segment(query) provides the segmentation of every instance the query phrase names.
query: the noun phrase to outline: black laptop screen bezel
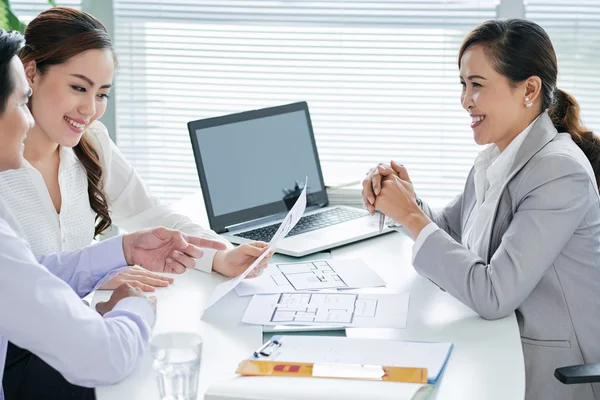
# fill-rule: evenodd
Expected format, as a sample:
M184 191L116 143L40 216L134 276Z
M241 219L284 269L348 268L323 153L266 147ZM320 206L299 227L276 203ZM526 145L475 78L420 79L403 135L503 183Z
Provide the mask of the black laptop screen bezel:
M283 114L300 111L304 111L306 118L320 182L321 191L311 193L307 195L307 207L318 206L322 207L327 206L328 200L312 125L307 103L302 102L238 113L188 122L188 128L197 170L210 227L214 232L223 233L227 231L226 227L286 212L285 202L281 201L221 215L215 217L209 189L205 173L196 131L212 127ZM313 186L309 181L308 186Z

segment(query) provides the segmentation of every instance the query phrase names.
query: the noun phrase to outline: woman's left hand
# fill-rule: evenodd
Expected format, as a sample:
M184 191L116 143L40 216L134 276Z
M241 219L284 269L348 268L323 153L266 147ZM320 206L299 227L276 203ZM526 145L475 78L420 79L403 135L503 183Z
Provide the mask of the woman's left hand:
M382 181L380 193L376 196L375 203L375 209L381 212L392 219L397 223L402 225L410 231L415 239L421 230L431 222L417 204L414 189L407 171L405 167L392 162L390 167L398 174L386 174ZM387 172L381 165L380 167L382 175Z
M259 257L266 251L268 251L268 243L262 242L252 242L252 243L241 245L233 249L218 251L215 255L213 262L213 270L225 276L232 278L241 274ZM269 255L268 253L246 278L253 278L260 275L272 258L273 252L272 250Z

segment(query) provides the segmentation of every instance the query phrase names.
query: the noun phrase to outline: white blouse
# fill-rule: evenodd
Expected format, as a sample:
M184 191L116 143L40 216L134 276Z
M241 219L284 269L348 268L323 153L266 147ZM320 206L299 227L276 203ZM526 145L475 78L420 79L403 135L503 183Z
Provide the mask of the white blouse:
M62 202L60 214L55 209L41 173L25 160L22 169L0 172L0 202L18 223L17 232L29 242L35 256L79 249L92 244L95 227L95 214L89 203L87 175L85 169L71 148L60 147L59 183ZM103 183L113 224L127 231L134 231L150 227L163 226L230 244L213 231L200 227L185 216L176 213L167 205L163 204L151 194L133 167L125 158L110 138L104 124L95 120L84 133L92 140L99 155L103 171ZM215 250L205 250L205 256L197 260L196 268L206 272L211 272Z
M515 161L516 156L523 142L537 120L539 116L513 139L503 152L501 153L495 144L491 144L478 154L474 164L475 173L474 182L477 201L467 220L461 239L461 244L480 256L487 250L483 248L484 238L489 237L493 222L493 212L501 194L501 190ZM426 239L440 228L432 222L421 230L413 245L413 262Z
M501 190L508 178L508 174L514 163L517 153L537 118L512 140L503 152L499 151L498 147L494 144L489 145L486 149L480 152L474 163L474 182L476 197L476 203L467 220L465 228L462 234L462 244L475 253L481 256L487 251L483 246L485 238L489 237L493 223L493 214L497 203L501 194Z

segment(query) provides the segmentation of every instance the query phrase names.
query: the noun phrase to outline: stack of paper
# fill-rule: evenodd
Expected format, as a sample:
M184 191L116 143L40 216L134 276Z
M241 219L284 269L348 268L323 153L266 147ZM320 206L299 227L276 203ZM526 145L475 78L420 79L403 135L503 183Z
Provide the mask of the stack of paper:
M427 368L427 381L432 385L436 383L450 355L453 346L452 343L424 342L415 342L398 340L337 337L299 336L284 336L273 336L270 342L277 342L278 348L266 357L256 353L250 358L301 363L326 364L334 364L339 363L361 365L416 368Z
M349 400L370 399L387 400L422 399L431 394L434 384L438 381L450 355L452 348L452 343L411 342L396 340L323 337L316 336L281 336L272 338L271 342L278 341L277 349L264 356L257 352L248 358L283 363L310 363L314 366L344 364L348 365L426 368L428 385L422 384L398 382L375 382L371 380L319 378L311 377L277 377L268 376L248 377L239 377L211 385L205 394L205 400L276 400L280 399L297 400L311 399L316 400Z
M397 400L422 400L429 399L433 391L433 385L421 384L397 382L374 382L363 380L350 380L344 379L268 377L261 376L253 377L245 377L239 376L234 378L222 380L211 385L204 395L204 400L308 400Z

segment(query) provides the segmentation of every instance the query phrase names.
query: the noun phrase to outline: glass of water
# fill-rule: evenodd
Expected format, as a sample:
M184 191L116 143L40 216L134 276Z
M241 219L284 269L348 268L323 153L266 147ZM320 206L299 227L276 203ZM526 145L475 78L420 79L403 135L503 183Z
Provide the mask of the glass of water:
M150 342L150 348L153 359L153 365L158 375L157 377L161 400L196 400L197 396L198 381L202 346L203 341L201 336L193 333L166 333L154 336Z

